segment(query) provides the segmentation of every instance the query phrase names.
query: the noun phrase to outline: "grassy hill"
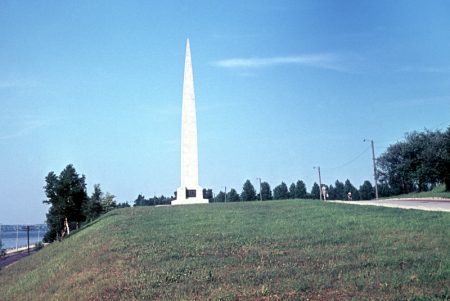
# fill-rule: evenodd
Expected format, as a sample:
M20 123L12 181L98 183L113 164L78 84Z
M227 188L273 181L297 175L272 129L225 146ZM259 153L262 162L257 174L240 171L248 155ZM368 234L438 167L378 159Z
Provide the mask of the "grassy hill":
M152 208L148 207L122 209L111 212L60 243L55 243L36 254L0 271L0 300L262 300L296 300L304 298L319 300L377 299L384 300L448 300L450 293L450 214L444 213L292 200L286 201L235 203Z
M450 191L446 191L446 187L445 185L441 185L436 187L430 191L406 194L395 196L389 197L392 198L446 198L450 199Z

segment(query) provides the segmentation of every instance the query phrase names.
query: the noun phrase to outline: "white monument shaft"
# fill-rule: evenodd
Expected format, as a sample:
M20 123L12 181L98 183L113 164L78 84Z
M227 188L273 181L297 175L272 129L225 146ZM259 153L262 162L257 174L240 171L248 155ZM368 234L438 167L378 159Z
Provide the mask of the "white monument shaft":
M172 201L172 205L208 203L208 200L203 198L203 189L199 186L198 175L198 155L197 132L196 110L195 99L193 75L189 40L187 40L186 49L182 105L182 118L181 141L181 185L177 190L177 197L175 201Z

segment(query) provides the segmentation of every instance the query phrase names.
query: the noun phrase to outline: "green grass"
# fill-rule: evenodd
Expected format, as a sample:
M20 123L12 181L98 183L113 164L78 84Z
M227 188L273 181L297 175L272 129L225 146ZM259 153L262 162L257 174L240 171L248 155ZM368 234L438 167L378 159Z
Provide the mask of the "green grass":
M0 300L270 300L403 300L450 300L450 214L444 213L292 200L288 201L237 203L149 208L130 208L113 211L60 243L55 243L36 254L0 271Z
M425 192L413 193L406 194L395 196L389 197L392 198L449 198L450 200L450 191L446 191L446 189L445 185L441 185L436 187L430 191Z

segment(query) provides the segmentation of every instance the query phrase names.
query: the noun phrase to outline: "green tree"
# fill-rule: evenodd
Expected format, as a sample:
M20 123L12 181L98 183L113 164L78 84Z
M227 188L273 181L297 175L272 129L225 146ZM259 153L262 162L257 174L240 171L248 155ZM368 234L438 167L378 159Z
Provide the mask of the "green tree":
M265 182L262 182L261 185L261 190L262 200L271 200L272 198L272 192L269 183Z
M222 191L221 191L215 196L214 201L217 202L225 202L225 193Z
M101 191L100 184L95 184L94 187L94 191L91 196L87 201L85 206L84 211L86 218L87 221L91 221L99 217L103 212L102 204L101 203L103 195L103 192Z
M319 185L315 182L314 183L311 190L311 198L314 199L320 199L320 189Z
M282 183L274 188L273 193L273 198L276 200L287 199L289 198L289 194L287 186L283 181Z
M359 193L362 200L369 200L374 198L374 188L370 182L366 180L362 185L361 187L360 185Z
M55 240L63 228L64 219L67 218L69 223L74 222L80 223L85 221L86 217L83 209L86 208L87 196L85 180L85 176L78 175L73 165L67 165L58 177L53 171L49 173L45 179L46 183L44 187L47 199L42 202L51 205L47 214L47 224L49 229L44 238L45 241L51 241Z
M334 188L334 199L339 200L345 200L347 197L347 192L345 192L345 188L344 183L343 183L338 180L336 180Z
M389 188L389 193L396 194L408 193L415 191L427 191L442 183L450 184L450 128L444 133L437 131L414 132L406 134L405 140L391 145L377 160L378 172L380 183L386 184Z
M244 201L251 201L256 200L256 192L254 187L251 183L250 180L246 180L246 182L244 183L241 195L241 200Z
M409 173L411 168L407 153L408 145L404 142L399 142L389 146L386 151L377 160L377 164L379 168L378 172L378 176L381 182L386 182L391 188L392 193L395 195L413 191L413 182Z
M443 137L443 149L445 150L442 156L443 158L442 164L439 168L439 174L446 186L446 190L450 192L450 126L449 126Z
M155 194L153 197L149 198L149 199L144 201L144 204L146 204L146 206L155 206L161 204L159 203L159 199Z
M115 200L115 196L107 192L101 200L102 212L102 213L106 213L116 208L117 204Z
M290 187L289 185L289 190L288 195L289 193L289 198L292 199L296 198L296 187L295 183L291 183Z
M148 205L148 201L146 200L144 195L139 194L135 201L134 200L134 205L133 205L134 207L139 206L144 206Z
M230 202L239 202L241 200L238 193L237 192L233 187L227 194L227 201ZM256 197L256 194L255 195Z
M299 179L296 183L295 196L295 198L306 199L308 196L307 189L306 191L306 186L304 182L300 180Z

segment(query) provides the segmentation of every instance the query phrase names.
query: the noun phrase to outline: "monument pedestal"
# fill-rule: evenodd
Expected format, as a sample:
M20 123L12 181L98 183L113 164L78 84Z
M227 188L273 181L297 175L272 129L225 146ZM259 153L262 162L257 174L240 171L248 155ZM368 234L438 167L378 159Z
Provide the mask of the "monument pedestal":
M185 187L181 187L177 189L177 196L176 200L172 201L171 204L174 205L178 205L199 204L208 204L209 200L203 198L203 190L199 185L198 187L191 189Z

